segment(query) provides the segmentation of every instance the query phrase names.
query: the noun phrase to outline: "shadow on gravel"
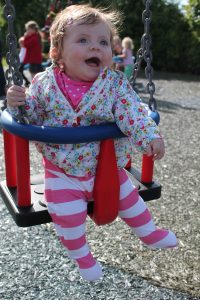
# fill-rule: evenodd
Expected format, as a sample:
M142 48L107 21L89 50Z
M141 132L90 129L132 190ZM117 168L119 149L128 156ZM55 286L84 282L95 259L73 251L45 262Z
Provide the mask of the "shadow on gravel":
M198 110L195 108L185 106L175 103L169 101L161 100L156 99L157 104L158 108L158 111L172 113L176 112L174 111L178 109L191 110L189 111ZM145 97L143 96L142 98L143 102L148 104L149 98L149 96Z
M156 71L154 70L153 76L153 80L166 80L170 81L177 80L188 82L200 82L200 78L199 75L195 75L179 73L162 72ZM138 77L142 78L146 78L145 76L145 72L142 70L141 70Z
M178 109L182 109L191 111L195 110L199 110L199 108L195 107L188 106L181 104L175 103L174 100L170 101L170 100L157 99L158 96L160 99L160 95L163 93L157 88L155 91L154 97L155 97L157 103L158 111L166 112L170 113L174 113L174 111ZM149 102L149 94L147 91L146 84L144 84L141 82L136 82L133 88L134 88L135 92L139 95L144 103L148 104Z
M200 80L199 75L194 76L196 75L174 73L156 72L154 74L154 78L157 80L161 79L162 80L166 80L170 81L177 80L188 82L200 82Z

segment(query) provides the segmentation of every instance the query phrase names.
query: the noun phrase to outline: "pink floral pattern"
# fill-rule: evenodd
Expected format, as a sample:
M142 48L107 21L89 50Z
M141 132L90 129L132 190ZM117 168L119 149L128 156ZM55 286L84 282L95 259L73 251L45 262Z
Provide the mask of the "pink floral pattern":
M39 125L58 127L84 126L109 122L116 122L120 129L127 137L115 140L115 145L118 167L123 168L133 154L136 148L139 151L144 152L150 142L154 139L160 137L159 130L155 123L147 114L147 106L143 104L138 96L134 91L125 77L122 73L106 69L103 70L90 89L83 97L83 98L75 110L64 96L57 85L54 75L52 66L44 72L40 73L35 76L27 94L26 101L26 110L31 123ZM54 164L63 169L68 175L79 176L94 175L96 168L98 158L100 141L87 143L60 145L52 144L36 143L38 150L49 160Z

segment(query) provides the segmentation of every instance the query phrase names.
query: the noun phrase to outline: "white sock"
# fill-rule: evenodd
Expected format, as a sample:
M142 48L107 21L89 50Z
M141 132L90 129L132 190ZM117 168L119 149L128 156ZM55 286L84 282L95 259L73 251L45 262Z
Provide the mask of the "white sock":
M81 269L79 268L80 275L81 275L83 279L89 281L93 281L97 280L101 277L103 276L102 269L99 263L97 262L93 267L85 269Z

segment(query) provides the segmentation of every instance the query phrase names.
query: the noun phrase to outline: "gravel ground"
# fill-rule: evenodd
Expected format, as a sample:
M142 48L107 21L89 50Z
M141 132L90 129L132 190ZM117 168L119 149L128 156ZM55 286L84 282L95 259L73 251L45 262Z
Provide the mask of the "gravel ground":
M156 97L161 118L160 127L165 138L166 148L166 155L162 161L156 162L154 178L162 184L162 194L161 199L147 203L157 225L169 228L175 232L179 240L179 248L171 250L159 250L153 251L143 247L136 237L130 234L130 230L118 219L112 224L97 228L88 218L88 237L93 253L103 265L104 278L96 283L86 283L80 279L77 270L74 265L67 257L55 234L52 224L48 224L27 228L20 228L16 226L7 211L4 204L0 200L0 241L0 300L30 300L41 299L46 300L67 299L78 300L101 299L134 299L157 300L172 299L190 300L200 299L200 200L200 160L199 155L200 141L199 137L200 121L200 87L198 78L166 74L155 74ZM31 174L41 172L41 166L38 162L38 155L33 150L31 161ZM1 179L5 177L4 172L2 135L0 135L1 142L0 151L0 171ZM148 97L143 88L144 79L139 78L136 87L145 101ZM136 166L140 165L139 156L136 160Z

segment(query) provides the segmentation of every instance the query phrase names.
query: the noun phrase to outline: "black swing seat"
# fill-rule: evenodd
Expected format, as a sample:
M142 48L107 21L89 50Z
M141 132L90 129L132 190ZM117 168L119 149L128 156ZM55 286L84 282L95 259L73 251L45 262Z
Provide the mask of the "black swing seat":
M0 191L2 198L6 205L10 213L16 224L20 227L28 227L47 223L52 221L47 209L44 198L44 193L43 174L39 174L31 177L31 196L32 204L30 207L22 208L17 206L17 188L11 188L6 185L6 181L2 181L0 184ZM161 185L156 182L149 184L144 184L140 182L141 175L139 171L132 167L127 170L136 187L139 189L139 193L142 198L146 201L148 201L160 198L161 194ZM93 210L93 202L88 203L88 214L91 214Z

